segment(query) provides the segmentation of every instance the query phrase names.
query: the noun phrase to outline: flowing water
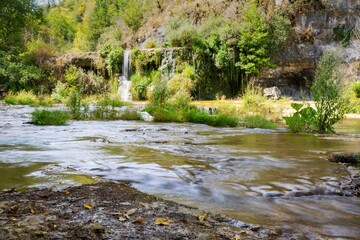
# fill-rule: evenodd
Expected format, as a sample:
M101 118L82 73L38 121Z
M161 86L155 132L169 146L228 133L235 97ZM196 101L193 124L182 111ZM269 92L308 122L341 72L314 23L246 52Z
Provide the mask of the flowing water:
M122 71L122 75L120 78L119 85L119 89L118 89L120 97L122 101L131 101L131 92L130 94L131 81L130 76L131 78L131 50L126 50L124 51L123 62Z
M139 122L115 121L93 121L81 122L73 121L67 126L35 126L28 124L29 114L33 109L29 107L10 107L0 104L0 189L13 187L24 189L29 187L64 186L80 183L89 183L99 179L126 180L142 191L202 209L222 213L251 224L271 225L294 229L316 239L338 238L343 239L357 239L360 235L360 202L358 198L338 195L338 182L347 177L347 173L337 164L331 163L323 158L332 151L359 151L360 142L302 134L296 135L286 133L282 130L271 131L265 130L237 128L215 128L203 125L185 124L162 124ZM360 119L347 121L337 127L340 132L354 136L360 135Z

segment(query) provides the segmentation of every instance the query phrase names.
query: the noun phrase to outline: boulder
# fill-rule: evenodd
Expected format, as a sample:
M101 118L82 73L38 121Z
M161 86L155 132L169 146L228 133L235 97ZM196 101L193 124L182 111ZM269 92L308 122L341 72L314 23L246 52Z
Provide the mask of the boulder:
M281 92L279 88L275 86L270 88L266 88L262 91L264 92L264 96L271 99L276 100L280 99L281 95Z
M332 162L343 163L353 164L360 163L360 152L345 153L335 152L337 153L333 153L328 156L327 159Z

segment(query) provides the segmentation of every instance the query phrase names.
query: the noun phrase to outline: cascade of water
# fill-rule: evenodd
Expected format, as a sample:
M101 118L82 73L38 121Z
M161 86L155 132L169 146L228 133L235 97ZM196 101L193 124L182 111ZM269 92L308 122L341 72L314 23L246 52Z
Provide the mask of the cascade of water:
M163 57L160 68L161 73L169 79L170 79L174 76L175 72L176 64L176 60L173 55L173 49L168 49L164 51L163 56Z
M125 50L124 53L123 59L122 76L120 77L119 90L120 97L122 101L131 101L131 96L130 92L131 82L130 78L131 76L131 50Z

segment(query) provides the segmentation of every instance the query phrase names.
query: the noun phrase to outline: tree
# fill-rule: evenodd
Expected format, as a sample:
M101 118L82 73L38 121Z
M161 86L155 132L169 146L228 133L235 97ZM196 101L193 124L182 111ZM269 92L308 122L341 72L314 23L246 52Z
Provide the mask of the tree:
M20 45L22 43L21 36L28 19L34 17L41 17L41 12L38 6L36 5L35 0L1 0L0 3L0 50L4 50L6 51L10 48L16 43L16 45Z
M255 0L250 0L244 7L243 14L244 18L239 30L240 34L240 39L238 43L240 53L239 56L240 58L238 64L246 76L255 75L259 74L262 67L274 67L270 60L270 48L269 27L266 22L264 17L258 8Z
M348 102L342 95L342 86L343 78L338 68L339 67L340 59L334 52L326 52L320 60L317 67L315 78L314 82L311 88L311 94L315 103L317 114L316 112L315 126L317 131L321 133L334 133L333 125L343 119L345 114L348 110Z

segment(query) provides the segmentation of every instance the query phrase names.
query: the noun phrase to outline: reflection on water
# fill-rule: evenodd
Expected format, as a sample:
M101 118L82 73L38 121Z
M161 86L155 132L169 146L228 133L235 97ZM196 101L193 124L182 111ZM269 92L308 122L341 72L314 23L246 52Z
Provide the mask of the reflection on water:
M356 239L360 234L358 226L360 219L360 203L358 198L339 196L338 181L348 175L339 165L327 162L324 158L331 151L359 151L359 141L348 141L323 138L305 134L294 135L278 131L251 130L239 128L233 129L218 129L202 125L182 124L161 124L119 121L105 122L71 122L70 126L54 127L40 127L23 123L29 120L29 113L33 109L26 107L11 107L0 106L0 188L43 186L64 186L77 183L89 183L95 180L95 176L107 179L129 181L140 190L203 209L223 213L245 222L294 228L315 237L330 238L340 237ZM350 131L340 125L339 129L344 133L359 134L358 132Z

